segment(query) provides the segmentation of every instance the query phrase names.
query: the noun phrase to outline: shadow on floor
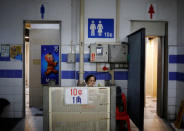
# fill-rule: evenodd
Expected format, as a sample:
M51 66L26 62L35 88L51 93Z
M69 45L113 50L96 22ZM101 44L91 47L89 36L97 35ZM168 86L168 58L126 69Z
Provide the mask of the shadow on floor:
M0 129L1 131L3 129L5 131L11 131L16 125L21 119L22 121L22 118L0 118L0 126L1 124Z

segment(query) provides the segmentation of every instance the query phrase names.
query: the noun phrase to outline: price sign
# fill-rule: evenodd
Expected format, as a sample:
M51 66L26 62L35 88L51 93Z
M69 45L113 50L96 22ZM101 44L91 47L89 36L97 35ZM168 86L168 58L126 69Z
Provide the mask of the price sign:
M71 88L66 88L65 91L65 104L88 104L88 89L85 87L73 87Z

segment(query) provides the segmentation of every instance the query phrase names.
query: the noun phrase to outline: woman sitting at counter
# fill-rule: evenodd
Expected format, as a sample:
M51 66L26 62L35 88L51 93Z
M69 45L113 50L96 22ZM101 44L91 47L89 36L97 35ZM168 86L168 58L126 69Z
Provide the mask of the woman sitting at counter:
M96 77L93 75L88 75L85 79L86 85L87 87L91 87L95 86L96 81Z

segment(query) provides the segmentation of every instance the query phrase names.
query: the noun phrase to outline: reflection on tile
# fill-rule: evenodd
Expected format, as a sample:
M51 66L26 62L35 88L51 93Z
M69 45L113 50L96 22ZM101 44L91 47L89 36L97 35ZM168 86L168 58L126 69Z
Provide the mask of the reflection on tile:
M26 115L25 119L21 120L15 127L12 131L43 131L43 115L42 117L43 111L40 111L39 109L32 107L30 109L29 104L29 88L26 88L26 101L25 99L26 103ZM37 115L38 114L40 115Z
M146 105L144 109L144 131L172 131L172 129L168 124L167 122L162 119L158 116L157 117L156 110L156 103L158 101L154 98L150 96L146 96Z
M144 131L173 131L173 129L167 124L169 123L165 121L159 117L156 113L156 104L157 100L154 98L150 96L148 96L147 95L146 100L144 111ZM131 120L131 131L138 131L138 129Z

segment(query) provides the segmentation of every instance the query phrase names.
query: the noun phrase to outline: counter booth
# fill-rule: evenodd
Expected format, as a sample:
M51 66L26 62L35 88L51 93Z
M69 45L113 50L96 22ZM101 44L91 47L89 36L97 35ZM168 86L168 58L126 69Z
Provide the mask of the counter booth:
M46 131L115 131L115 110L116 92L115 87L44 87L43 104L43 111L44 115L43 120L43 130Z

